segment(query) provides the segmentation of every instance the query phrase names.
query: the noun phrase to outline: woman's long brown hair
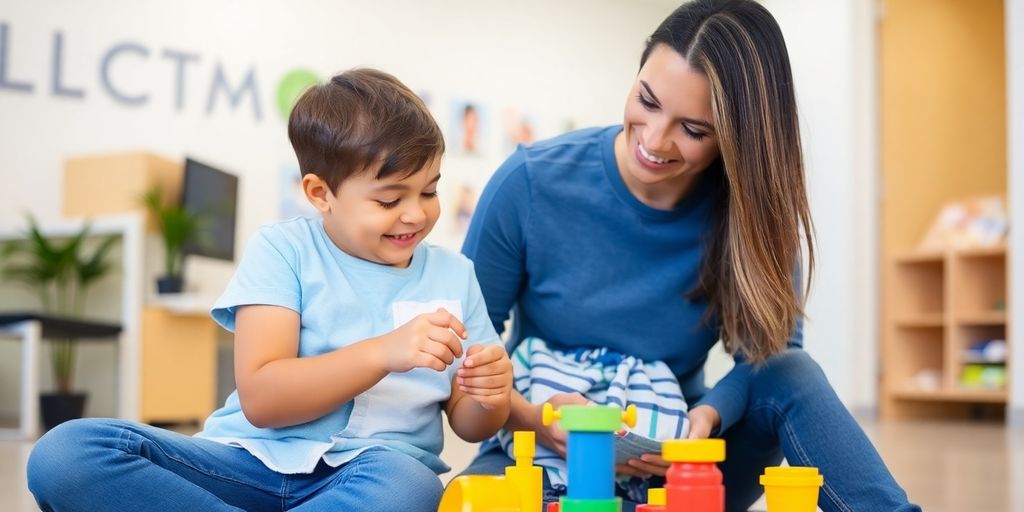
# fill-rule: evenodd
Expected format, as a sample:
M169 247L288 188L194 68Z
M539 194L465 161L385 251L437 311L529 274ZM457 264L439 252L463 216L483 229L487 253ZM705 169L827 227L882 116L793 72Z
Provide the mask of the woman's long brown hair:
M797 110L787 49L778 24L765 8L750 0L698 0L684 4L673 12L648 39L641 67L655 46L664 44L674 49L710 80L713 120L721 153L724 186L718 200L715 229L711 237L697 293L709 301L709 316L718 322L726 349L758 364L784 349L803 315L803 300L814 270L813 226L806 191ZM806 288L798 286L804 247L808 262Z

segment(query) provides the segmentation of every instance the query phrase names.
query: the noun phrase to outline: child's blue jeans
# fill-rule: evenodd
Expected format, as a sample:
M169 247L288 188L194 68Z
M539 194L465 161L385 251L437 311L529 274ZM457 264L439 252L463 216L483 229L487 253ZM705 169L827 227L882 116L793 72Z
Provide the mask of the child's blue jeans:
M134 511L148 510L202 512L211 511L371 511L390 510L434 512L442 495L440 480L428 467L406 454L382 448L371 448L340 467L334 468L321 461L313 473L288 475L273 471L243 449L136 423L110 419L83 419L62 424L43 436L32 451L28 463L28 486L43 511Z

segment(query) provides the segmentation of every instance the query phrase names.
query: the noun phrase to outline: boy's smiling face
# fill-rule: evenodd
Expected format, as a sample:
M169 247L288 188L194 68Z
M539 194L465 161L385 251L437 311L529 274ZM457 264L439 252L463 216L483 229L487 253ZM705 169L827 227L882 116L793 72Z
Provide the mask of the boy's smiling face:
M433 228L440 215L440 205L437 193L441 159L439 155L417 172L404 178L399 174L375 180L376 170L372 169L347 178L341 183L336 191L331 191L323 180L311 173L303 177L303 186L310 201L323 215L325 231L333 242L346 253L371 262L403 268L409 265L414 250Z

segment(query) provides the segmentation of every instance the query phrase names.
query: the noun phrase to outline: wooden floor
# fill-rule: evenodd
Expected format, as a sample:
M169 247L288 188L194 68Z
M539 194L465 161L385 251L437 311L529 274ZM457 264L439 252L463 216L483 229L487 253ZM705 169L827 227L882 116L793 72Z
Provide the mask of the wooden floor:
M1008 429L998 424L937 422L903 422L897 423L864 421L864 428L876 444L900 483L905 487L912 499L929 512L973 512L1024 511L1024 429ZM0 442L0 511L25 512L38 510L25 487L25 462L32 445L28 442ZM448 443L444 457L457 469L461 468L472 454L472 446L458 443Z

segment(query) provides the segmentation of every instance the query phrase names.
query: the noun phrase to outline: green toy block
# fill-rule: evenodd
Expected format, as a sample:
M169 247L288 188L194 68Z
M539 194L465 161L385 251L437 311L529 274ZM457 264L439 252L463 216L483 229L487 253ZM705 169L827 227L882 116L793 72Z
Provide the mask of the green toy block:
M621 498L603 499L577 499L561 498L560 503L560 512L621 512Z
M566 405L557 410L560 414L559 424L561 428L569 432L614 432L622 428L623 418L623 410L617 407L609 406Z

